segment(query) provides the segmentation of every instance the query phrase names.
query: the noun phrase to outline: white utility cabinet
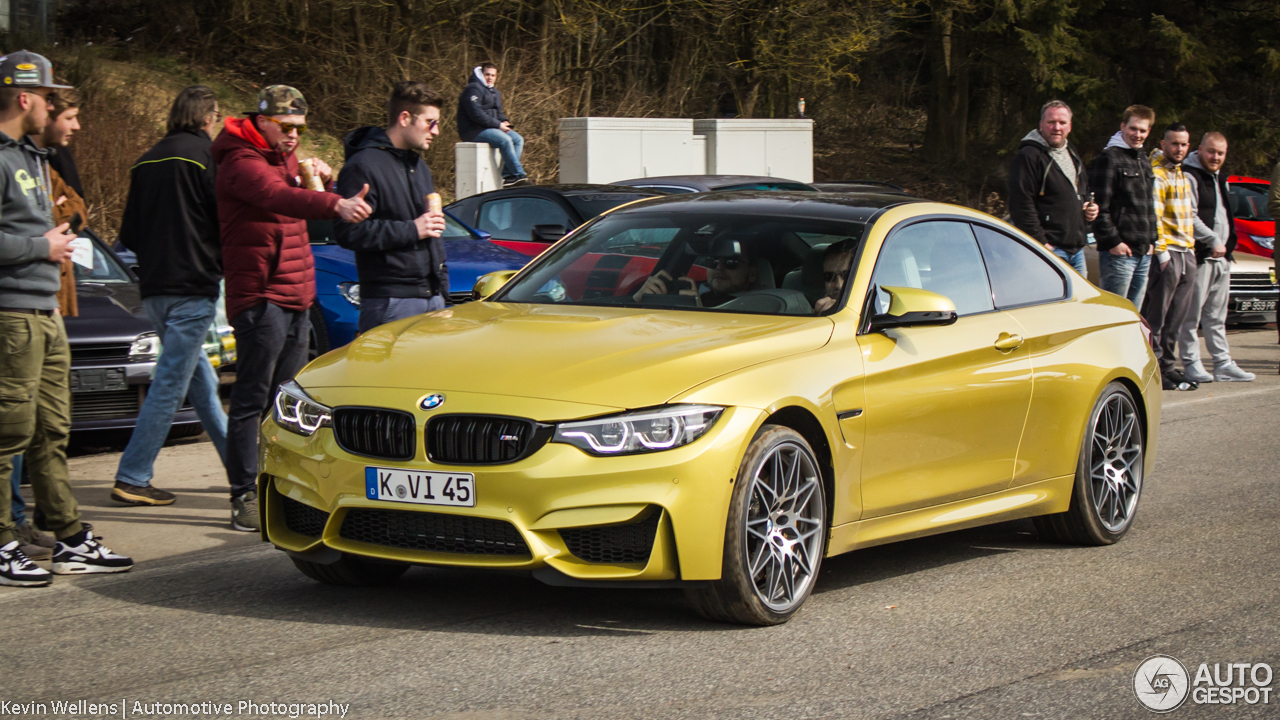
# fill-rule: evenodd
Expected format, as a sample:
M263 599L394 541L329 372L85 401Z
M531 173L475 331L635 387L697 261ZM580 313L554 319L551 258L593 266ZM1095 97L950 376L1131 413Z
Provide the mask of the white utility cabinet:
M808 119L704 119L694 121L694 134L706 137L706 173L722 175L754 175L783 178L804 182L813 182L813 144L812 137L813 121Z
M469 196L502 188L501 157L499 150L485 143L461 142L455 144L455 201Z
M705 152L694 139L693 121L689 119L584 117L580 118L561 118L559 124L560 142L559 153L560 161L559 182L564 183L607 183L631 178L705 173Z

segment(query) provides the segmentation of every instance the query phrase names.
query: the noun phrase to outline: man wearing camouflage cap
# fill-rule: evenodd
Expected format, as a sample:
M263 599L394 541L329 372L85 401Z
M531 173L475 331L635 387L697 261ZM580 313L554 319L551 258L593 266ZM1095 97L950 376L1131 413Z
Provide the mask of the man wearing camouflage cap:
M12 456L24 452L35 497L58 541L53 551L52 568L54 574L112 573L130 570L133 561L100 544L82 522L70 485L66 456L70 427L71 402L69 385L70 350L56 295L60 288L60 264L70 253L69 243L75 238L67 223L54 227L43 152L28 137L43 132L50 118L48 96L63 85L55 85L48 60L39 55L22 50L0 58L0 585L32 587L50 585L53 576L32 562L19 547L11 516L10 477Z
M229 118L211 150L218 165L216 187L226 289L226 310L235 332L237 347L237 373L228 414L225 462L231 488L233 529L245 531L259 530L256 484L257 472L258 426L280 384L294 376L306 362L310 333L309 310L315 299L314 267L305 220L339 219L354 223L366 219L371 210L363 198L368 186L348 199L331 192L318 192L302 187L296 150L305 128L306 102L299 90L280 84L262 89L256 109L243 119ZM332 169L317 158L313 168L326 187L331 187Z

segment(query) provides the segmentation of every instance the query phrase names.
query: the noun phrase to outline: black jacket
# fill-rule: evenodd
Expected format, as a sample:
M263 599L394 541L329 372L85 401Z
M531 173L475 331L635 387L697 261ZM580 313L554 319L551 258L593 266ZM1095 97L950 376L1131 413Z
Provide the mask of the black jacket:
M62 177L63 181L73 189L88 203L76 162L69 147L51 149L48 158L49 166Z
M1152 195L1154 176L1149 158L1145 150L1113 146L1108 147L1094 159L1089 168L1090 187L1100 208L1099 215L1092 225L1098 252L1106 252L1123 242L1128 246L1135 257L1141 257L1156 243L1157 228Z
M1067 147L1077 171L1077 187L1073 188L1070 181L1049 154L1047 145L1033 139L1024 139L1010 166L1008 181L1009 212L1012 224L1042 243L1047 243L1071 253L1077 252L1086 245L1087 224L1084 218L1083 201L1089 195L1088 176L1082 160L1069 143Z
M342 247L354 250L362 297L428 298L440 293L448 293L449 283L444 244L441 238L419 239L414 219L426 212L426 195L435 191L431 171L416 151L396 149L382 127L367 126L351 132L345 140L345 164L338 177L337 192L345 198L357 194L366 182L370 189L364 200L373 208L369 219L359 223L335 223L335 238Z
M1226 180L1226 173L1220 171L1217 177L1199 165L1183 162L1184 171L1194 174L1196 181L1198 215L1203 223L1216 231L1215 223L1216 205L1219 192L1222 195L1227 217L1228 229L1228 238L1226 244L1226 257L1231 258L1237 243L1237 236L1230 196L1229 185ZM1212 247L1197 239L1195 243L1195 253L1198 264L1212 255Z
M139 158L131 172L131 183L119 235L120 243L137 254L142 297L165 295L218 297L223 270L215 194L215 165L210 149L213 142L205 132L174 131Z
M499 128L502 122L509 121L504 111L500 92L495 88L489 88L473 71L459 98L457 113L457 125L460 138L465 142L473 142L481 131L491 128Z

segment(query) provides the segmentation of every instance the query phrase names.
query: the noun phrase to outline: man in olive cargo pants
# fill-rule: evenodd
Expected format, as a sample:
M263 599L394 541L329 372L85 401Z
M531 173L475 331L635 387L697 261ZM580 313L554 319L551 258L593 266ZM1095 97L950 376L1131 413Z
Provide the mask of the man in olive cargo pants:
M0 556L0 585L27 587L50 585L53 576L26 556L16 538L11 512L13 455L23 452L37 502L57 539L52 558L53 574L113 573L130 570L133 561L104 547L80 521L78 507L70 487L66 456L70 425L70 351L56 296L61 285L60 264L70 254L68 224L53 227L52 202L47 185L46 154L27 138L44 131L49 119L49 94L56 89L48 60L38 54L22 51L0 57L0 479Z

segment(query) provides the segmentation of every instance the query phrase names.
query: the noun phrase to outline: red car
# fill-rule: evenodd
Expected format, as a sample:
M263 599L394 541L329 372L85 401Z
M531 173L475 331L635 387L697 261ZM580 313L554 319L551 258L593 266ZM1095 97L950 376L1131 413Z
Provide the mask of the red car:
M1236 252L1244 252L1269 258L1273 256L1276 224L1274 219L1269 215L1267 206L1270 183L1266 180L1244 176L1230 176L1228 180L1231 190L1232 209L1235 216L1235 227L1237 234L1237 243Z

